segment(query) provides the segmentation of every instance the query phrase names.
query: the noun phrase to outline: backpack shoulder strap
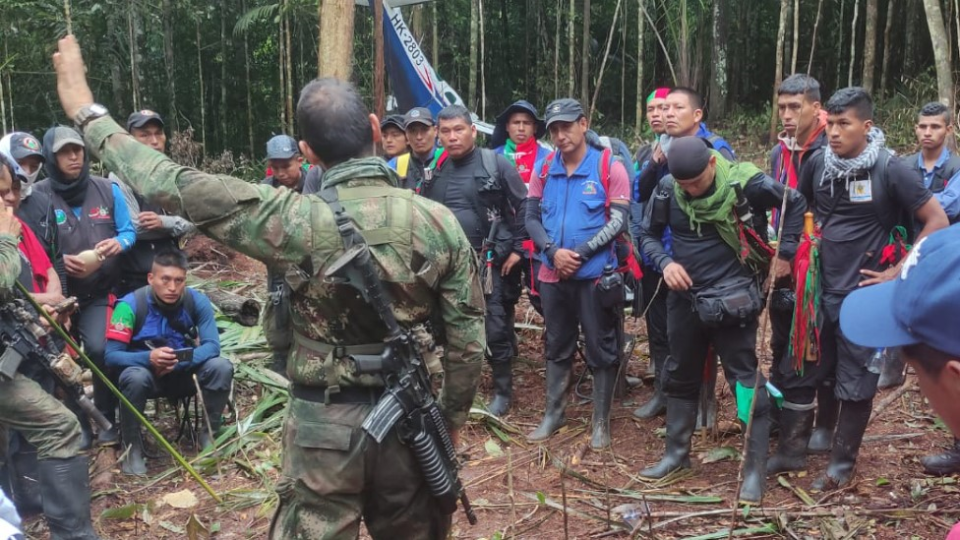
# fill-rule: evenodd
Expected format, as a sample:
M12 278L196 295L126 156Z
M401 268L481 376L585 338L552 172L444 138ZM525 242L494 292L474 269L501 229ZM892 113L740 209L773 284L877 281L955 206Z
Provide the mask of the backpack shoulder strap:
M492 178L496 178L500 181L499 174L499 170L497 164L497 153L492 150L485 148L480 148L481 158L481 165L485 172Z
M609 191L610 175L614 157L610 148L604 148L601 154L599 165L599 171L601 183L604 189L605 193Z
M148 309L148 295L149 285L146 285L135 290L134 294L135 306L135 322L132 336L136 336L141 330L147 317Z
M903 224L904 217L904 213L894 211L895 206L890 199L891 195L886 188L887 169L891 158L889 151L882 150L871 172L871 194L873 202L873 206L878 219L886 231L891 231L895 226Z
M544 185L548 176L550 165L555 157L556 151L550 151L542 163L540 175L541 181Z

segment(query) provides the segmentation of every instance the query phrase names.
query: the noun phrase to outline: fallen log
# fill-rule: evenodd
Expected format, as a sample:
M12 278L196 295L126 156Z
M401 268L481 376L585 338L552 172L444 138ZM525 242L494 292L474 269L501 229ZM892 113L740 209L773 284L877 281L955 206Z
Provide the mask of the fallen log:
M260 303L251 298L248 298L224 291L216 289L204 292L210 300L220 311L233 320L241 325L250 327L254 326L258 323L261 309Z

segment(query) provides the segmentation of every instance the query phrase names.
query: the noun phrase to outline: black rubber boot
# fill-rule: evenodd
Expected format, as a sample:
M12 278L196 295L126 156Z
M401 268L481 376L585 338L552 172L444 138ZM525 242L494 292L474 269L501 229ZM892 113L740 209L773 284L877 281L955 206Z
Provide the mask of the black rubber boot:
M925 471L929 474L944 476L960 472L960 439L955 438L952 446L945 452L940 454L925 456L920 459Z
M11 497L21 517L27 518L39 515L43 512L41 492L38 480L39 476L37 454L36 449L21 439L19 451L11 456L9 468L11 487Z
M90 495L88 461L86 456L75 456L67 459L45 459L38 462L39 479L43 502L43 509L50 533L51 540L100 540L92 526L90 514Z
M905 364L898 351L888 349L886 361L882 365L880 375L878 381L878 388L883 389L901 386L905 381Z
M839 403L835 397L833 383L825 383L818 389L817 396L816 422L807 447L809 453L816 454L824 454L830 451L839 412Z
M123 473L128 475L145 476L147 473L147 467L144 456L143 445L140 428L140 423L134 415L124 408L120 413L123 450L124 457L121 461L121 469Z
M813 489L821 490L834 489L843 487L849 483L853 477L857 458L862 441L872 410L872 399L858 401L842 401L837 426L835 431L830 460L826 473L817 479L812 485Z
M757 505L761 503L765 488L769 442L770 419L769 414L769 396L763 387L755 394L756 404L745 455L742 474L742 481L739 496L740 504Z
M668 397L666 409L666 448L663 457L656 465L640 471L639 476L644 479L653 480L662 478L677 470L691 467L690 455L691 440L696 422L699 405L699 401L691 401Z
M609 447L611 443L610 430L610 412L616 378L618 371L618 365L601 369L593 370L593 406L591 448L597 450Z
M493 396L488 406L489 412L496 416L502 416L506 414L510 408L512 393L512 366L510 361L505 362L490 363L492 373L493 387Z
M543 419L537 428L527 436L528 441L537 442L546 440L565 424L565 411L572 367L572 359L556 362L548 361L546 368L546 408Z
M801 411L785 408L780 411L781 421L778 446L776 452L769 460L767 469L770 474L777 474L785 472L803 470L806 466L807 442L810 438L814 417L813 409Z
M273 349L273 356L270 370L284 377L287 377L286 370L289 354L288 349Z
M638 418L645 419L653 418L664 414L666 410L666 398L662 391L662 374L666 358L656 358L653 363L655 368L654 379L654 391L651 399L642 405L633 412L633 415Z
M214 438L220 428L222 421L222 414L229 398L229 390L218 391L204 390L203 396L206 415L209 421L210 428L208 431L206 423L202 424L198 440L200 450L213 446L214 439L209 435L212 430Z

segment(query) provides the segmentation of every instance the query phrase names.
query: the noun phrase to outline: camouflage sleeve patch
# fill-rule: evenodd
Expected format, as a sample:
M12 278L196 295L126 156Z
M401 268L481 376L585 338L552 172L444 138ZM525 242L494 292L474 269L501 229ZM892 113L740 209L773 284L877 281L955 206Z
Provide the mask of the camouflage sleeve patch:
M12 289L20 273L20 259L18 247L18 240L12 236L4 234L0 236L0 290L6 291Z
M114 309L106 331L106 338L124 343L129 344L132 340L135 323L135 314L129 305L124 302L118 302Z

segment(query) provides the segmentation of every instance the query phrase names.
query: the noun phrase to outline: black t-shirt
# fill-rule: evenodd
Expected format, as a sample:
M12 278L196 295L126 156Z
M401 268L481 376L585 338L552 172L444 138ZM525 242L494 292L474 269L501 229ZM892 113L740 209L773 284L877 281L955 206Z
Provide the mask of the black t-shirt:
M822 288L824 293L845 295L856 289L862 278L859 270L864 269L879 271L884 270L880 263L883 248L887 245L891 231L880 220L880 206L886 208L895 215L907 214L912 215L932 197L932 193L923 186L921 176L907 168L900 160L890 157L882 182L884 194L874 193L872 171L863 171L849 178L821 182L823 166L823 152L805 162L801 171L800 190L814 209L815 219L823 225L820 251ZM875 196L886 196L888 200L883 206L874 200ZM877 160L884 159L886 152L882 151ZM835 198L836 202L831 215L830 210Z

